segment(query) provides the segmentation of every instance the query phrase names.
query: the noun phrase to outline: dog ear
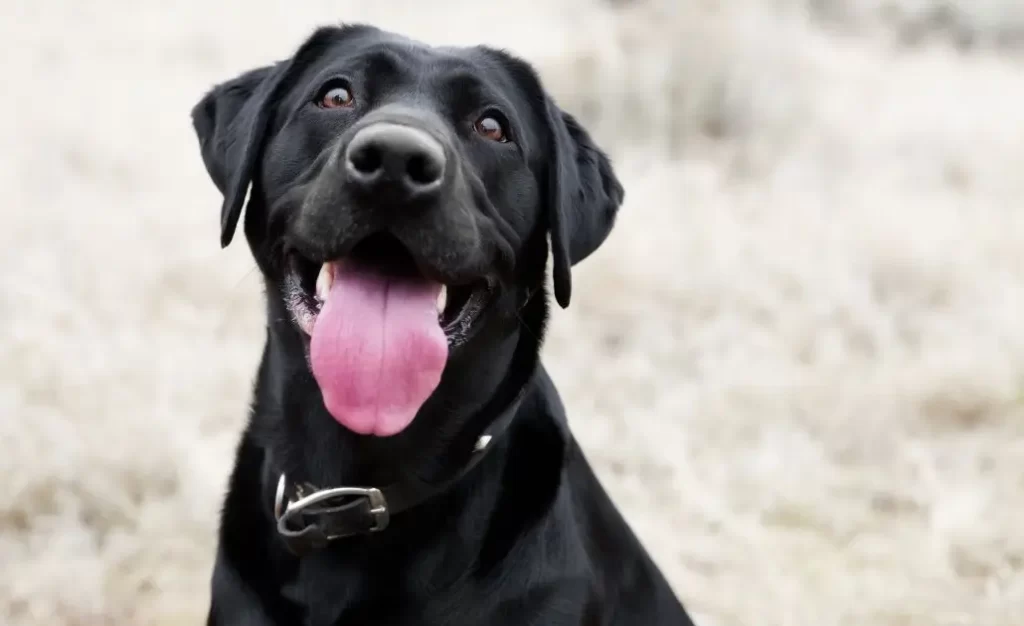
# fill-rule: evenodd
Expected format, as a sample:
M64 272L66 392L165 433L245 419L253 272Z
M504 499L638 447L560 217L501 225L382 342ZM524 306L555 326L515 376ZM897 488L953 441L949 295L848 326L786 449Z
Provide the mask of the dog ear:
M232 240L261 149L268 124L273 112L272 102L274 93L284 74L284 62L276 65L251 70L234 79L215 86L193 108L191 114L194 129L198 138L204 164L211 179L224 196L221 214L221 246L226 247Z
M547 114L552 143L550 150L552 161L549 169L547 214L551 239L555 299L562 308L568 307L571 296L571 267L585 259L603 243L612 229L619 208L624 198L624 190L613 169L609 157L595 145L589 134L572 115L562 110L549 99L547 105Z
M359 24L336 26L323 26L314 31L289 60L249 71L210 90L191 110L193 125L199 140L203 160L209 175L224 197L221 215L221 246L226 247L232 239L264 144L264 140L275 111L276 98L286 80L332 42L356 34L377 30L372 27Z

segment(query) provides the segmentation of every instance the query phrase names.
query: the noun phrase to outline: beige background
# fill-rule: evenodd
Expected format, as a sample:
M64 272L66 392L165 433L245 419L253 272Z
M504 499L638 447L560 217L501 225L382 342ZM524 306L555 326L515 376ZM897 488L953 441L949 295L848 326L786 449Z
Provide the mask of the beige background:
M217 194L201 166L187 112L207 87L254 65L285 57L318 23L365 19L438 43L486 42L509 47L535 62L564 106L580 114L614 156L629 193L619 226L605 247L579 268L573 308L557 314L545 358L565 397L574 428L605 483L702 625L1020 626L1024 621L1024 7L1020 0L676 0L620 2L589 0L298 2L190 0L0 1L0 507L0 624L179 625L202 622L215 520L262 338L259 282L244 246L217 249Z

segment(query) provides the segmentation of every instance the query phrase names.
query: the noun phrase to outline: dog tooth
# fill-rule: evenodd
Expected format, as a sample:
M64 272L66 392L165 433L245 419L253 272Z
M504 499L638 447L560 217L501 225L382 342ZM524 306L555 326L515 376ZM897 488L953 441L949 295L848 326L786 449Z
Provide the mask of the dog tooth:
M334 278L334 272L331 263L323 263L316 282L316 296L322 303L327 301Z
M447 301L447 287L442 285L440 292L437 299L437 312L442 315L446 307Z

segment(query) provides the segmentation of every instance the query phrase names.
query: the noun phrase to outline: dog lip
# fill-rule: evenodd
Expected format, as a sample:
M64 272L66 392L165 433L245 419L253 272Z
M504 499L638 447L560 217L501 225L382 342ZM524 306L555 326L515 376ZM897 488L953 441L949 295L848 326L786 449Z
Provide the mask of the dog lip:
M494 283L490 279L483 281L482 286L475 288L459 309L457 313L443 328L450 347L456 347L466 342L470 336L477 320L491 302L494 290Z
M317 316L320 310L321 303L311 296L303 285L299 272L293 270L287 272L284 278L283 295L286 307L292 317L293 321L306 336L311 336Z

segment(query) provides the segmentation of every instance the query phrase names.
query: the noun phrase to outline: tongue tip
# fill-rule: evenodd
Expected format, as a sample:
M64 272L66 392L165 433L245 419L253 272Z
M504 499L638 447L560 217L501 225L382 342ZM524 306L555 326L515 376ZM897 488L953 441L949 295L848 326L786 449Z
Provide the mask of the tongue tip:
M331 398L329 393L322 391L323 400L326 409L333 419L349 430L360 435L372 435L376 424L376 418L371 411L361 410L355 410L351 407L342 406Z
M329 394L323 394L325 407L330 415L341 425L357 435L383 437L388 437L396 435L403 431L414 420L416 411L409 415L409 411L392 411L384 412L374 407L356 407L344 405L333 400Z

